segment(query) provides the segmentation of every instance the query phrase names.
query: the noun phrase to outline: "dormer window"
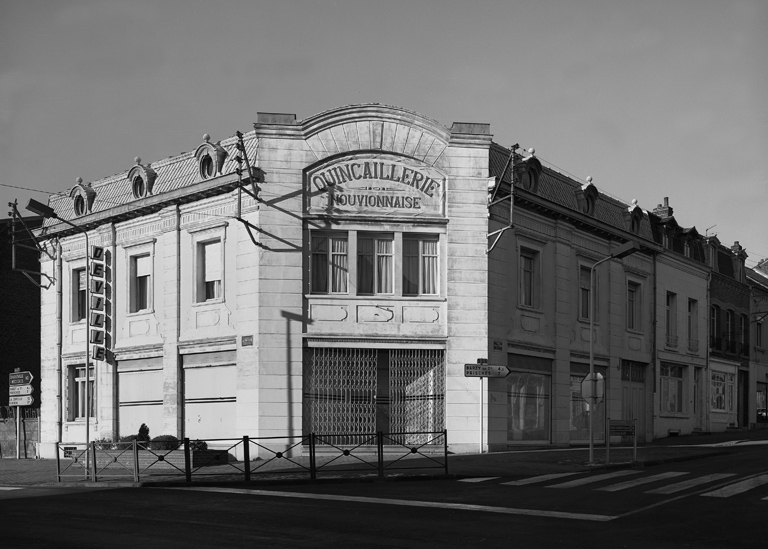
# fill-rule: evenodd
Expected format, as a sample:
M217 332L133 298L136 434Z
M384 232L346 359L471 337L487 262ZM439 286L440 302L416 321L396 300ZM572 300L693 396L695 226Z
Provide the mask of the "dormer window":
M140 157L135 157L135 164L128 173L128 179L131 183L131 187L134 198L141 199L151 195L153 190L154 182L156 178L156 172L148 165L142 165Z
M516 164L514 168L517 184L524 189L533 193L538 191L539 178L542 171L542 167L540 161L534 156L535 150L532 148L528 149L529 156Z
M74 209L75 215L79 217L84 215L86 210L85 201L84 197L81 195L77 195L74 199Z
M595 186L592 182L592 176L587 177L587 184L582 186L581 188L576 191L577 197L577 201L582 212L587 215L592 216L594 215L596 205L598 197L598 192Z
M146 191L145 182L141 176L136 176L133 180L133 191L134 197L138 198L143 197Z
M206 133L203 137L205 142L199 146L195 152L195 157L198 163L199 175L202 180L207 180L222 174L225 159L228 155L227 151L221 145L219 141L214 144L210 142L210 136Z
M93 204L95 200L96 194L89 184L84 184L82 178L78 177L76 186L73 187L70 191L70 198L72 199L73 209L76 217L80 217L91 213Z
M211 178L214 174L214 164L212 159L210 155L206 154L201 158L200 163L200 174L203 179L207 179Z

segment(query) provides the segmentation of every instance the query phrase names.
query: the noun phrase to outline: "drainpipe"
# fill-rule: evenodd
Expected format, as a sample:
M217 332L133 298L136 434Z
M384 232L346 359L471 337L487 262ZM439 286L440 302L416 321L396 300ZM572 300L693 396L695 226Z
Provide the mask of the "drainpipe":
M652 393L652 427L650 440L654 440L657 415L655 405L655 396L657 392L657 341L658 335L657 328L658 322L657 315L657 264L658 252L653 251L653 280L652 303L653 308L652 321L652 369L653 382Z
M62 259L62 248L61 243L57 238L56 245L56 264L55 269L56 291L56 356L57 364L56 368L57 390L56 396L57 416L57 443L63 442L63 402L62 398L63 388L62 371L63 367L62 360L63 328L63 304L62 275L63 270Z

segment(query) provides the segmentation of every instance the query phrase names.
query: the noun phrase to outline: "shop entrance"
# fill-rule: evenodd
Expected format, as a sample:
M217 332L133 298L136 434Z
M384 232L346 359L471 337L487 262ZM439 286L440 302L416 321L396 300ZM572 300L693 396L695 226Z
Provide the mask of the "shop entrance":
M636 435L639 443L644 443L646 440L646 399L645 378L646 364L629 361L622 361L622 420L636 420Z
M429 435L412 434L442 431L444 427L444 408L445 362L443 350L429 349L361 349L311 348L306 351L304 365L304 387L303 404L304 432L331 436L323 439L334 444L365 444L371 434L380 431L387 433L409 433L394 437L396 442L411 443L430 440Z

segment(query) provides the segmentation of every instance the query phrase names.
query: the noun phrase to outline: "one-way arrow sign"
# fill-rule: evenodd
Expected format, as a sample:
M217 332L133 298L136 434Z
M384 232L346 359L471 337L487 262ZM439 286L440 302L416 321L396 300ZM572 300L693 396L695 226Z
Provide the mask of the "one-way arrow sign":
M464 364L464 377L478 377L501 378L506 377L510 372L507 366L480 364Z

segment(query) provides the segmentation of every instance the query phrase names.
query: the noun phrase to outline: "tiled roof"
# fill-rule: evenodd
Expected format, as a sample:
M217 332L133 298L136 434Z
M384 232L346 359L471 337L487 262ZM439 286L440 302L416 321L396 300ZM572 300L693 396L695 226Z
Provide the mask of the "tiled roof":
M576 193L582 188L582 184L550 168L544 166L539 179L537 194L543 198L555 204L581 213ZM604 194L600 193L594 209L594 218L599 221L622 230L627 230L624 214L631 206ZM489 162L491 176L500 177L509 156L508 150L495 144L491 147ZM647 212L643 211L643 218L638 236L651 241L654 240L650 221ZM511 183L511 165L505 171L502 181ZM517 155L518 161L521 157Z
M157 174L153 188L152 195L156 196L188 186L201 181L197 160L193 152L188 152L148 164ZM141 200L134 197L131 183L127 177L130 170L92 182L91 186L96 194L91 213L98 213ZM49 206L53 208L59 217L70 221L75 219L73 202L68 193L50 196ZM233 174L238 166L234 159L238 152L235 146L238 137L233 136L221 141L221 145L228 153L222 168L222 175ZM253 131L243 136L246 151L252 164L256 158L257 140ZM44 226L54 225L58 221L48 218Z

